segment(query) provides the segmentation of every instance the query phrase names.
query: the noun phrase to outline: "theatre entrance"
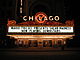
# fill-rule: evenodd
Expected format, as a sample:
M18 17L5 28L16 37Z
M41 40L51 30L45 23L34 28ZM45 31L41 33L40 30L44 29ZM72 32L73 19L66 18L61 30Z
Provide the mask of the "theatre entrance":
M43 47L52 47L52 40L43 40Z
M28 41L29 47L44 47L42 48L47 47L52 47L52 40L44 40L40 41L36 40L30 40Z
M22 39L24 40L17 40L16 42L17 44L15 45L19 47L23 47L27 48L26 47L28 48L31 47L29 48L34 47L39 48L37 47L43 48L48 47L52 47L52 40L46 40L42 39L38 40L28 40L24 39L26 40Z
M27 41L29 42L29 47L38 47L38 43L37 40L31 40Z
M53 48L54 47L55 48L60 47L65 44L66 44L66 41L63 39L56 39L58 38L54 39L46 39L41 38L37 39L17 39L15 42L15 46L19 47L28 48Z

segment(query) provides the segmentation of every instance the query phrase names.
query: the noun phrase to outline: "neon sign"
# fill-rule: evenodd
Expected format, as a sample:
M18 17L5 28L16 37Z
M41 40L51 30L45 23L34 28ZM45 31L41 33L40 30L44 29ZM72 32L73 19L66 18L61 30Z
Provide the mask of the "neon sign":
M61 19L59 18L61 17L57 16L52 17L54 16L49 16L49 17L43 12L39 12L35 14L35 18L34 16L30 17L32 16L27 17L29 16L24 16L23 19L25 21L34 21L34 20L38 22L39 23L43 23L48 20L51 21L56 20L54 21L59 21Z

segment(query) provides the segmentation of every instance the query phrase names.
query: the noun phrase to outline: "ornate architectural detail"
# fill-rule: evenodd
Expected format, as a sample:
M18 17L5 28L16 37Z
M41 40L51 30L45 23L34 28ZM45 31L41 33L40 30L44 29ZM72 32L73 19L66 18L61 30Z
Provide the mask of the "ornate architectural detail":
M16 25L45 25L58 26L74 26L74 20L68 20L64 23L53 21L46 21L45 23L41 24L38 23L34 21L29 21L16 24L16 21L14 20L8 20L8 22L7 26Z
M7 26L16 25L16 21L14 20L8 20L8 22Z
M68 20L64 23L69 26L74 26L74 20Z

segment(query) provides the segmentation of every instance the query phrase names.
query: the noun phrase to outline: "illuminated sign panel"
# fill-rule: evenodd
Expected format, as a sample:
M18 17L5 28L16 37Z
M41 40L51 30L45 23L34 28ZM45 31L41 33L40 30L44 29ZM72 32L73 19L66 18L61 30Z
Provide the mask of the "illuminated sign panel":
M32 27L30 26L31 27L22 26L24 27L20 26L11 26L8 28L8 32L11 33L73 33L73 27Z
M27 16L23 16L24 20L23 18L24 22L19 23L15 20L8 20L8 25L7 23L8 29L8 33L14 33L12 34L17 33L28 33L26 34L31 33L37 33L35 34L40 33L52 33L50 34L55 33L74 33L73 29L74 31L73 26L74 28L74 21L72 20L66 20L65 23L62 23L58 20L60 19L59 16L56 16L52 17L54 16L49 16L49 17L43 12L39 12L35 14L35 20L32 15L32 17L29 16L29 19L27 19L28 17Z
M44 13L43 12L39 12L37 13L36 13L35 17L33 16L24 16L23 19L25 21L34 21L34 20L38 22L39 23L44 23L44 22L49 20L50 21L59 21L60 17L58 16L48 16ZM27 18L28 18L28 19L27 20Z

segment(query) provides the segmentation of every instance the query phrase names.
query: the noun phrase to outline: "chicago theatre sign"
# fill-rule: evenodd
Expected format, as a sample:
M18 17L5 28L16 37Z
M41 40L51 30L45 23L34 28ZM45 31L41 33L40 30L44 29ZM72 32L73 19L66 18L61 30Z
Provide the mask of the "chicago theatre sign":
M14 44L19 44L20 41L24 43L21 44L28 47L54 47L55 45L60 46L66 44L66 40L68 39L72 39L74 35L74 20L66 20L65 23L63 23L59 22L60 18L59 16L48 16L43 12L39 12L34 15L36 16L23 16L23 18L24 22L18 23L14 20L8 20L8 25L7 23L8 29L8 36L14 37L14 38L18 40L14 42L16 43Z
M35 18L34 16L30 17L30 16L28 17L29 21L33 20L31 21L35 20L39 23L43 23L47 20L54 21L52 20L58 21L60 19L59 16L54 16L56 17L50 16L48 17L45 13L41 12L37 12L39 13L36 13ZM25 21L27 21L27 16L24 16L23 19Z

